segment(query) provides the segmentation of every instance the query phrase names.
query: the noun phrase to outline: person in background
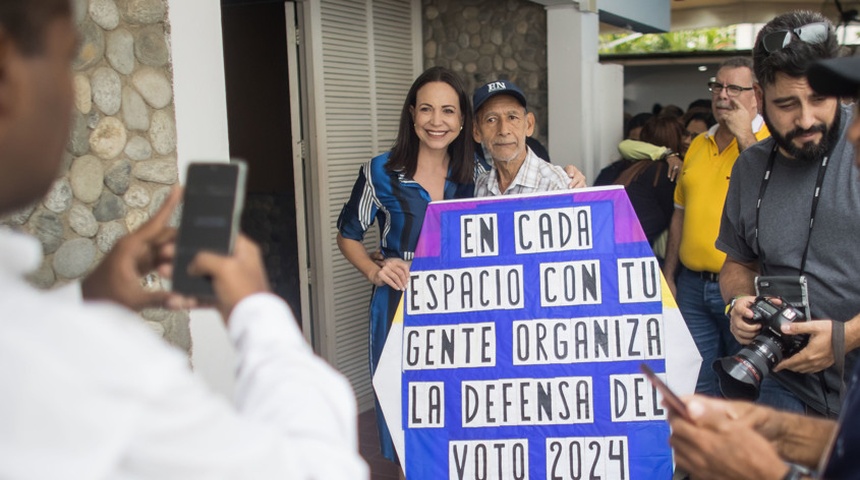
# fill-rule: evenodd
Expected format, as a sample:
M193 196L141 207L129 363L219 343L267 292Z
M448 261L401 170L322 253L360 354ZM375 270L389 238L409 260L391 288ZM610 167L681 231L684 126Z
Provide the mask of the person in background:
M629 121L625 124L624 139L639 140L641 130L647 120L654 116L652 113L642 112L631 117Z
M370 305L370 367L372 375L376 370L390 326L408 280L409 264L413 258L428 203L435 200L473 197L474 191L475 156L470 132L472 112L468 96L458 75L447 68L433 67L423 72L413 83L404 101L401 112L398 133L391 151L375 157L361 167L348 202L344 205L337 222L337 243L342 254L373 286ZM395 452L378 400L376 410L382 453L387 459L395 460ZM381 233L380 246L381 259L374 259L361 243L367 231L378 220Z
M682 123L685 129L681 152L681 159L685 155L693 139L697 136L709 130L712 126L716 124L716 120L710 111L705 112L699 111L689 111L682 119Z
M0 479L73 479L120 478L151 479L363 479L369 472L358 452L355 397L347 380L311 352L285 302L270 292L259 249L241 234L230 257L202 252L192 261L190 274L211 277L219 311L238 355L233 403L214 393L191 371L187 354L168 345L132 311L150 307L186 308L196 303L165 291L144 289L142 277L156 271L169 278L176 231L168 223L181 194L177 188L146 224L122 238L83 282L55 291L39 291L26 282L25 275L39 267L43 255L37 239L5 229L0 232L0 375L4 393L0 397ZM0 4L0 217L41 200L62 170L74 96L71 65L78 49L78 38L70 0L3 0Z
M625 123L623 135L624 139L619 145L619 151L621 158L613 162L600 170L592 185L596 186L609 185L614 183L620 174L636 160L648 158L655 159L662 159L665 150L639 141L641 129L648 120L655 115L644 112L633 116Z
M658 116L667 116L679 119L684 115L684 110L676 105L670 104L662 107L656 114Z
M701 98L692 101L688 105L685 115L698 112L705 112L709 113L712 112L712 100L709 98Z
M670 410L669 419L672 432L670 439L678 469L694 473L696 478L715 480L748 480L777 479L798 480L806 478L839 479L860 479L860 384L860 362L850 376L839 421L786 412L748 402L728 401L695 396L683 399L692 418L688 420ZM860 93L860 56L819 61L810 67L807 74L809 84L819 95L857 98ZM853 147L853 166L849 180L857 184L860 164L860 117L856 110L846 132L846 138Z
M678 149L674 149L661 145L656 145L648 142L643 139L637 140L627 138L619 143L618 150L622 158L609 166L602 169L594 183L595 186L614 184L622 171L637 161L642 160L665 161L668 165L666 176L671 182L675 181L681 167L688 143L682 141ZM667 118L676 118L671 116Z
M708 86L713 95L713 111L718 123L708 131L693 140L681 167L674 198L675 208L671 222L663 271L670 290L676 298L681 312L703 360L699 373L696 392L720 396L716 375L710 367L715 359L738 352L740 346L730 332L725 315L718 274L726 255L713 246L719 231L719 222L732 168L739 154L758 140L769 135L758 110L760 99L751 59L744 57L734 57L722 63Z
M654 160L648 158L635 161L621 173L614 183L625 186L626 191L648 241L659 261L664 260L667 230L674 210L673 199L675 184L667 175L668 164L665 159ZM671 151L677 151L681 149L683 129L679 120L668 116L658 116L650 118L643 126L640 137L642 142L662 147Z

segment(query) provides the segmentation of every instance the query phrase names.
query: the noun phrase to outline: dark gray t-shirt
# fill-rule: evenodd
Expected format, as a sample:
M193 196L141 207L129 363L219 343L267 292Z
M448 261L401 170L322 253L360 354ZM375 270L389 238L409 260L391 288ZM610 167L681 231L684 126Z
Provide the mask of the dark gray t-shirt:
M804 272L807 278L811 312L813 319L831 319L844 322L860 313L860 250L857 237L860 233L860 172L854 164L854 149L845 139L845 133L852 120L851 107L841 106L840 140L830 154L811 237L808 232L813 195L820 162L803 162L787 158L777 153L771 177L762 201L759 219L761 223L759 241L755 239L756 207L762 181L775 141L769 137L742 152L733 168L716 247L739 262L759 261L762 275L798 275L804 250L809 237L809 251ZM774 375L809 405L822 413L830 409L831 415L839 410L838 394L841 383L832 367L826 371L827 397L823 396L820 376L783 372ZM856 351L846 359L846 371L850 372Z

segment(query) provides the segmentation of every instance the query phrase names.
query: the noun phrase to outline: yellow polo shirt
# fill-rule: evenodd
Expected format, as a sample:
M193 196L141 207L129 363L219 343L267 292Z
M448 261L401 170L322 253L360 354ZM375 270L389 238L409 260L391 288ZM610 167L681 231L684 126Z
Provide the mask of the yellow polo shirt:
M696 137L692 142L686 154L674 194L675 208L684 208L684 220L679 252L679 259L689 270L719 273L726 257L724 252L717 250L714 244L719 232L721 218L732 169L739 154L737 139L733 140L721 153L713 137L720 124L717 124L708 131ZM771 136L760 115L753 120L753 130L758 141Z

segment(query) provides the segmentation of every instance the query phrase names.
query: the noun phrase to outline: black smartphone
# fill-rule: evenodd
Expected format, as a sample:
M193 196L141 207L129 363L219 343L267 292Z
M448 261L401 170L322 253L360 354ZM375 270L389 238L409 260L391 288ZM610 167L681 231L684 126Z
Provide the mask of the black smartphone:
M234 160L229 163L192 163L188 165L184 190L182 213L178 233L173 268L172 290L179 293L205 301L214 300L214 294L210 278L188 275L188 266L198 252L204 250L222 254L230 254L239 228L241 214L244 203L247 166L242 160Z
M686 420L691 422L693 421L688 412L686 406L683 402L657 375L647 364L641 362L640 368L649 380L657 389L662 395L668 408L673 412L678 414Z

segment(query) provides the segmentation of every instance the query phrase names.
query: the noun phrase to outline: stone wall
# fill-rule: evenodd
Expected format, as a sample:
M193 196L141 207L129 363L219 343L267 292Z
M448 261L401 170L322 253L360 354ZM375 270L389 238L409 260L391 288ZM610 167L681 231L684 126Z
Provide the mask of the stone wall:
M547 75L546 12L543 6L527 0L422 0L424 55L424 68L440 65L450 68L462 75L470 92L487 82L500 79L512 80L525 92L530 108L537 116L537 125L534 136L546 144L547 120Z
M74 0L76 21L82 38L79 54L73 63L75 95L72 127L63 168L49 193L43 200L4 220L5 224L32 233L41 241L45 256L41 268L30 277L35 285L45 288L86 276L120 237L140 226L157 210L177 179L176 138L166 0ZM191 349L187 313L147 310L142 313L147 323L171 342L186 350ZM153 274L144 280L149 287L160 288L160 280Z

